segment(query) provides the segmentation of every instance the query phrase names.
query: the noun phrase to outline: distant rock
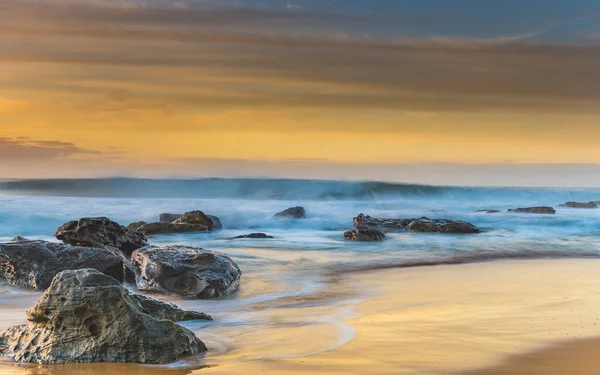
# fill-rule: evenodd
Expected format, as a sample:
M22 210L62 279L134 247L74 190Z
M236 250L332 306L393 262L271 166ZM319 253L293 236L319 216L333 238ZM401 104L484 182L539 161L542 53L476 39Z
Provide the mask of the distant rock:
M502 211L500 210L491 209L489 210L477 210L476 213L484 213L491 214L498 213L502 213Z
M222 229L222 225L220 220L217 216L207 215L205 213L199 210L186 213L172 222L174 224L194 224L205 225L210 231L220 229Z
M563 204L559 205L562 207L573 208L577 208L594 209L598 208L598 204L595 202L591 201L586 203L582 202L567 202Z
M348 231L344 233L344 237L346 240L350 240L364 242L369 242L382 241L385 237L384 233L380 231L373 229L356 229L354 230Z
M159 217L159 222L162 223L171 223L184 215L182 214L177 214L165 213L161 213Z
M20 236L17 236L13 238L8 242L16 242L29 241L29 240L25 238Z
M20 241L18 242L0 244L0 277L4 278L12 285L40 290L46 289L55 275L64 270L73 270L85 268L93 268L122 282L125 278L125 268L128 263L127 259L118 249L103 248L79 247L43 241Z
M133 251L148 244L146 237L142 233L132 232L125 227L105 217L99 217L97 218L83 218L77 221L72 221L64 224L58 228L55 234L56 238L66 244L75 246L98 247L108 246L117 248L127 255L130 256Z
M525 208L509 209L508 212L515 213L521 213L542 214L554 214L557 212L551 207L544 206L541 206L537 207L529 207Z
M143 221L137 221L139 222L134 222L128 225L127 226L126 228L131 232L138 232L138 228L143 225L147 224L147 222Z
M207 232L209 228L205 225L199 224L193 224L181 223L177 224L169 223L157 223L150 223L144 224L137 228L137 232L141 233L147 236L162 234L182 233L195 232Z
M163 317L176 317L186 312L173 313L171 309L179 310L174 306L169 306L145 297L140 298L121 286L117 280L92 269L84 269L73 271L65 271L57 275L34 307L27 311L28 324L14 326L0 334L0 353L17 361L44 364L56 364L106 362L130 362L156 364L170 363L184 356L198 354L207 350L205 345L189 330Z
M374 218L368 215L361 214L353 219L355 229L359 230L363 230L370 229L381 231L390 231L406 229L406 228L411 221L416 219L401 219L379 218Z
M274 217L279 218L285 218L302 219L306 218L306 212L304 208L299 206L297 207L292 207L285 210L274 215Z
M242 235L231 238L234 239L271 239L275 237L268 235L264 233L252 233L250 234Z
M236 290L240 284L241 272L237 264L225 254L193 247L179 246L171 246L159 247L149 246L137 250L133 253L131 261L136 269L136 283L139 290L179 295L189 298L207 299L220 297Z
M482 231L472 224L462 221L456 221L444 219L431 219L424 217L412 221L407 227L408 231L413 231L429 233L441 233L464 234L474 234L479 233Z

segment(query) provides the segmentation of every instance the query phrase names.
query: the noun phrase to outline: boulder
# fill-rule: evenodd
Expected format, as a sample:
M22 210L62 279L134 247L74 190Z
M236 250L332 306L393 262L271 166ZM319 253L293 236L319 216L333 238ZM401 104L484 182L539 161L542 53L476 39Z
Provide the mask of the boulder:
M192 232L204 232L208 231L208 227L206 225L198 224L191 224L183 223L179 224L169 223L160 223L150 223L144 224L137 228L137 231L147 236L161 234L183 233Z
M292 207L285 210L274 215L274 217L279 218L285 218L302 219L306 218L306 212L304 208L299 206L297 207Z
M175 294L189 298L207 299L220 297L236 290L239 286L242 273L236 263L224 254L199 248L180 246L170 246L160 247L148 246L137 250L133 253L131 261L136 270L136 285L139 290L162 293Z
M582 202L567 202L563 204L559 205L562 207L573 208L579 208L594 209L598 208L598 204L595 202L591 201L586 203Z
M268 235L264 233L252 233L250 234L242 235L231 238L234 239L271 239L275 237Z
M181 214L177 214L165 213L161 213L159 217L159 222L162 223L171 223L176 220L183 215Z
M218 217L204 214L202 211L197 210L186 213L172 222L174 224L187 224L204 225L210 230L222 229L221 221Z
M344 238L347 240L359 241L364 242L369 242L382 241L385 237L384 233L380 231L373 229L353 229L355 230L348 231L344 233Z
M557 212L551 207L541 206L539 207L529 207L525 208L509 209L508 212L515 213L522 213L543 214L554 214Z
M143 234L129 231L127 228L105 217L100 217L96 218L83 218L77 221L72 221L64 224L58 228L55 234L56 238L67 244L76 246L99 247L110 246L120 250L127 255L130 256L133 251L147 245L147 239Z
M16 242L29 241L29 240L25 238L20 236L17 236L13 238L8 242Z
M482 231L472 224L462 221L456 221L444 219L431 219L424 217L415 220L408 224L407 230L428 233L442 233L465 234L474 234L479 233Z
M118 249L102 248L79 247L43 241L21 241L17 242L0 244L0 277L5 278L11 285L42 290L47 288L55 275L65 270L73 270L85 268L93 268L122 282L125 278L124 273L128 261Z
M401 219L379 218L374 218L368 215L361 214L353 219L355 229L360 230L364 230L371 229L381 231L388 231L401 230L405 229L411 221L416 219Z
M223 229L223 225L219 217L212 215L205 215L209 218L210 218L213 224L213 226L212 230L218 230Z
M92 269L84 269L72 271L65 271L58 274L33 308L26 311L29 323L12 327L0 334L0 353L17 361L44 364L57 364L103 362L129 362L159 364L172 362L183 356L201 353L207 350L203 342L198 339L193 332L171 321L151 315L136 296L121 286L117 280Z
M143 221L137 221L139 222L134 222L130 224L125 228L131 232L138 232L138 228L143 225L147 224L147 222Z

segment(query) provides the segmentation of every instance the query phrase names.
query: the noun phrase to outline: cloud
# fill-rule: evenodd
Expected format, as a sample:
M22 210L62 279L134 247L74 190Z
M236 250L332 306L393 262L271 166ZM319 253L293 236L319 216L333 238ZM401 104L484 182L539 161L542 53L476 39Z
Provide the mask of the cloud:
M0 162L28 162L33 161L42 163L54 159L67 158L72 156L85 155L98 155L102 154L100 151L88 150L78 147L73 143L58 141L39 141L31 140L26 137L18 137L16 138L0 138Z

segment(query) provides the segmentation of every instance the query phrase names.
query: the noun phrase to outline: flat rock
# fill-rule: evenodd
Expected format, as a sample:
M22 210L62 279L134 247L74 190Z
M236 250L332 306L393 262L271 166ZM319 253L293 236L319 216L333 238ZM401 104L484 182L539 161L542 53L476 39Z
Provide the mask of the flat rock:
M502 211L500 210L490 209L488 210L477 210L476 213L484 213L491 214L498 213L502 213Z
M522 213L543 214L555 214L556 212L554 208L545 206L541 206L537 207L529 207L525 208L509 209L508 212L515 213Z
M203 212L199 210L191 211L184 214L172 222L174 224L186 224L205 225L209 231L220 229L222 229L222 224L219 218L211 215L207 215Z
M47 288L56 274L66 270L73 270L85 268L93 268L122 282L125 278L124 273L128 261L118 249L80 247L42 241L21 241L17 242L0 244L0 277L5 278L11 285L42 290Z
M137 250L133 253L131 261L136 270L136 285L139 290L170 294L175 294L189 298L207 299L220 297L236 290L239 286L242 273L236 263L224 254L199 248L180 246L168 246L160 247L148 246Z
M598 208L598 204L595 202L591 201L586 203L584 202L567 202L563 204L559 205L562 207L573 208L577 208L594 209Z
M306 212L304 208L299 206L295 207L292 207L278 213L274 215L274 217L279 218L285 218L302 219L306 218Z
M252 233L250 234L242 235L231 238L234 239L271 239L275 237L268 235L264 233Z
M151 315L136 296L121 286L117 280L92 269L84 269L73 271L65 271L58 274L33 308L26 311L29 323L12 327L0 334L0 353L17 361L44 364L56 364L106 362L130 362L156 364L170 363L184 356L198 354L207 350L203 342L197 338L193 332L171 321Z
M162 223L171 223L184 215L182 214L177 214L165 213L161 213L159 217L159 222Z
M412 221L407 225L407 230L420 232L431 233L465 234L474 234L479 233L482 231L474 225L467 222L443 219L431 219L424 217Z
M194 224L180 223L176 224L172 223L157 223L148 223L144 224L137 228L137 232L141 233L147 236L161 234L183 233L194 232L206 232L210 229L205 225L199 224Z
M72 221L64 224L58 228L55 234L55 237L66 244L77 246L96 247L110 246L120 250L127 255L130 256L133 251L148 244L146 237L142 233L132 232L125 227L105 217L99 217L97 218L83 218L77 221Z
M380 231L373 229L356 229L354 230L348 231L344 233L344 238L347 240L357 241L364 242L371 242L382 241L385 237L384 233Z

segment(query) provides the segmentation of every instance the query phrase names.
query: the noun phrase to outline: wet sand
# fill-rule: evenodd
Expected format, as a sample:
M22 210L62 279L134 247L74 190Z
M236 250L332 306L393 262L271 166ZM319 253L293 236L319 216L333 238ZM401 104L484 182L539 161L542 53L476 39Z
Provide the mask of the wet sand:
M307 296L289 297L276 302L248 304L241 313L244 318L271 322L262 326L242 325L206 326L194 330L208 344L211 353L205 358L189 359L170 366L159 367L135 365L103 364L63 366L42 366L0 365L0 374L123 374L133 375L176 374L339 374L538 374L591 374L594 368L599 369L596 362L598 342L585 340L600 336L600 261L590 259L515 261L372 271L337 277L317 298ZM219 312L210 312L219 320ZM546 349L555 345L562 345L554 349Z

